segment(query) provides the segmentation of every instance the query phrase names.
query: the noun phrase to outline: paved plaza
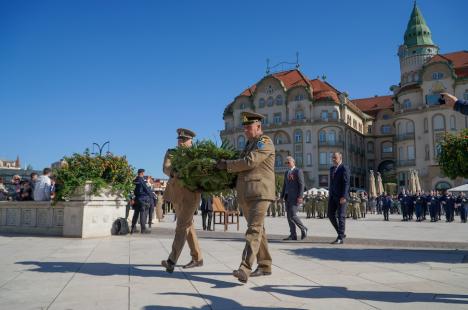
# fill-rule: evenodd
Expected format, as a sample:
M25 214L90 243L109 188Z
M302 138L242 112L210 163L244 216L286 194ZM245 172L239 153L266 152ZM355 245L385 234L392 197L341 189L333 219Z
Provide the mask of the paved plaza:
M230 273L238 267L243 246L244 219L241 217L241 229L238 233L232 225L227 232L219 231L223 227L217 226L215 232L198 231L204 258L204 267L187 270L178 267L173 274L167 274L159 263L167 257L171 246L174 223L170 214L164 223L159 223L148 236L139 234L87 240L17 235L0 235L0 309L396 309L468 309L468 225L459 223L400 222L395 216L393 221L383 222L379 216L370 216L363 220L348 220L346 245L338 246L329 245L335 235L328 220L303 219L308 227L310 236L304 241L280 241L288 234L286 218L267 218L266 228L269 236L274 265L271 276L252 278L243 286ZM187 247L182 254L179 263L184 264L190 260ZM201 227L200 216L196 216L197 229Z

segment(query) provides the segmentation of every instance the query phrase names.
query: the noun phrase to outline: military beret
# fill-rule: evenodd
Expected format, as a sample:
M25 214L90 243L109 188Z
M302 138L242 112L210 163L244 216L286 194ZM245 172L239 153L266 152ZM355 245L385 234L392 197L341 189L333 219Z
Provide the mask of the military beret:
M242 121L242 125L249 125L254 123L259 122L264 118L264 116L260 114L251 112L243 112L241 113Z
M197 135L192 131L188 129L181 128L177 129L177 131L178 136L177 139L191 139L195 137Z

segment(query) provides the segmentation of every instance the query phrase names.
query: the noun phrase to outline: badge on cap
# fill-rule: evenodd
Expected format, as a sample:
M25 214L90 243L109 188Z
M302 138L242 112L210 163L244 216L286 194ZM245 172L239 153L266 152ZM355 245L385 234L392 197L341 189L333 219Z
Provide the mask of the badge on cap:
M257 148L259 149L263 149L265 145L263 141L262 142L261 140L257 142Z

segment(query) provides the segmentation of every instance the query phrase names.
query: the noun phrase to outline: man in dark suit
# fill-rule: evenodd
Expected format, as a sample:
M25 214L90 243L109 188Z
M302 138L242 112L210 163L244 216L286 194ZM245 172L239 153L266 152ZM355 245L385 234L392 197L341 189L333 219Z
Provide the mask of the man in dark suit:
M296 227L297 225L301 231L301 240L307 237L307 228L303 224L297 215L298 206L303 203L304 181L303 171L295 166L295 159L289 155L286 162L289 168L285 173L283 187L281 197L285 201L286 205L287 217L290 228L290 235L282 240L297 240Z
M212 203L213 199L212 196L204 192L201 196L201 208L202 218L203 230L206 230L211 231L212 229L211 227L213 215L213 208ZM207 222L207 217L208 219L208 225Z
M349 171L347 167L342 164L342 153L336 151L332 156L333 165L330 169L329 203L328 206L328 217L337 232L338 236L336 240L331 244L344 244L345 232L345 223L347 203L349 196L349 188L350 180Z

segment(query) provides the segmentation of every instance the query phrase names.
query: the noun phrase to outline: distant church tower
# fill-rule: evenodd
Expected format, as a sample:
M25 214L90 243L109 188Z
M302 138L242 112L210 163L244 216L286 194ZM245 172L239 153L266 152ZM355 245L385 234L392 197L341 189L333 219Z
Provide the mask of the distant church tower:
M413 83L417 83L421 78L421 70L424 63L439 52L438 46L433 43L431 32L424 19L420 10L415 1L413 9L404 36L404 43L399 47L398 54L400 63L401 81L401 86Z

